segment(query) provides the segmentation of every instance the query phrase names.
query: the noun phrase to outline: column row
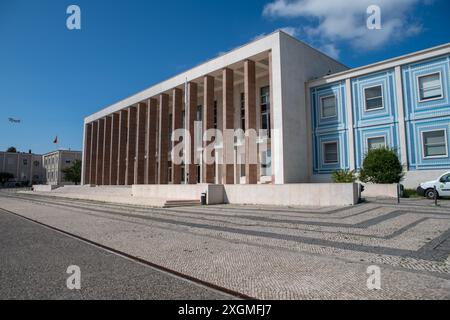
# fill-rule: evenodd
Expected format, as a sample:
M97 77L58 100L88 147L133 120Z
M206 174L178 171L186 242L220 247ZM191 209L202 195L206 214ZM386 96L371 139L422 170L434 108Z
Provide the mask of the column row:
M84 168L84 183L99 185L165 184L167 185L170 177L173 184L180 184L182 180L182 165L169 159L170 150L178 141L171 141L171 131L183 128L183 90L175 88L170 96L164 93L86 125L85 132ZM187 184L196 184L199 178L197 169L194 131L197 118L198 94L198 83L189 81L186 88L185 118L186 128L190 133L190 140L185 142L185 152L187 163L185 164L186 180ZM256 69L254 61L248 60L244 62L245 122L246 130L256 130ZM227 130L234 130L234 70L225 67L222 72L223 133ZM203 78L203 106L202 119L204 132L214 128L215 96L215 77L208 75ZM233 184L235 179L234 174L234 136L227 140L224 133L222 154L221 177L220 181L224 184ZM247 185L258 183L257 170L257 158L256 136L246 135L245 169ZM215 183L215 164L202 162L202 183ZM203 141L203 148L207 148L215 139ZM172 111L168 110L170 98ZM169 178L169 163L172 164ZM215 157L214 148L211 155Z

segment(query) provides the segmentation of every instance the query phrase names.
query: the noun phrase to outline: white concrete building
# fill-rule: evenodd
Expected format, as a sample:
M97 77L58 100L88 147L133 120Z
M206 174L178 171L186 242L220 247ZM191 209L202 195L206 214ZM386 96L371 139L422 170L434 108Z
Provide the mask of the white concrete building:
M82 151L61 150L57 150L43 155L42 160L45 172L46 182L47 185L55 185L60 186L69 185L73 185L73 182L66 180L62 171L66 168L73 166L74 162L77 160L81 161L82 157Z
M347 69L344 65L281 31L276 32L209 61L93 114L85 119L83 177L83 184L110 185L203 183L230 184L241 184L271 183L280 184L309 181L308 125L305 86L307 80ZM178 165L170 161L170 133L174 129L183 127L193 129L196 120L202 121L203 129L247 129L265 129L272 133L258 136L258 164L250 163L248 152L244 156L244 164L240 164L236 156L243 139L228 143L215 143L215 164L204 164ZM234 157L234 162L221 161L230 150ZM189 157L195 158L195 150L191 148Z
M83 169L83 184L100 185L205 184L269 184L280 185L296 183L330 182L333 169L359 169L365 153L369 148L380 145L387 145L397 150L407 172L405 183L408 187L415 187L418 181L450 168L448 136L450 129L450 90L449 67L450 44L444 45L355 69L349 69L344 65L281 31L277 31L151 87L87 117L84 122ZM175 162L176 152L170 152L181 140L171 136L174 130L184 128L192 135L185 143L184 163ZM232 139L202 139L202 134L211 129L221 131L246 129L246 136L238 134ZM206 164L205 155L212 145L214 162ZM250 130L256 130L256 147L252 149L251 138ZM194 135L196 123L200 123L200 134Z

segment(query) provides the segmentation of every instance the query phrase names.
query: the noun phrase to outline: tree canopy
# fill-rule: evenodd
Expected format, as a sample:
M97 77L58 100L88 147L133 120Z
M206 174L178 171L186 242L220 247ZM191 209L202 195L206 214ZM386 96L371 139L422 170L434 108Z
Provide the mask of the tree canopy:
M398 158L397 152L389 148L384 147L382 148L372 149L367 154L363 163L363 167L360 172L360 180L363 182L367 182L379 184L386 184L399 183L402 179L404 175L402 165Z
M81 171L82 163L80 160L76 160L71 167L66 168L62 170L65 176L65 180L72 182L77 185L81 182Z
M2 186L11 179L15 178L14 177L14 175L10 173L6 172L0 172L0 182Z

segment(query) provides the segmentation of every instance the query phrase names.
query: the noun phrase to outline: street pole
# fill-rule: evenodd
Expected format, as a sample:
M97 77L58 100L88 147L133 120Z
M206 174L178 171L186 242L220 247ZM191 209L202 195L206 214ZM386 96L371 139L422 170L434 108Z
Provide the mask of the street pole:
M435 206L438 206L438 195L436 186L434 186L434 198Z

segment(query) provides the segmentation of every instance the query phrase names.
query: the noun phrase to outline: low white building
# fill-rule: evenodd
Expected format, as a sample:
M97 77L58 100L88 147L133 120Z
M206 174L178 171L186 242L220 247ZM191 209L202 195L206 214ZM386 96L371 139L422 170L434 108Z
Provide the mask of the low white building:
M42 155L43 165L45 170L46 184L51 185L56 185L60 186L69 185L73 185L73 182L66 180L62 171L66 168L73 166L74 162L77 160L81 161L82 157L81 151L62 150L58 150Z
M6 186L16 186L16 184L25 185L40 184L45 181L45 172L42 163L42 155L32 154L31 152L27 153L22 153L0 152L0 171L12 174L14 176Z

